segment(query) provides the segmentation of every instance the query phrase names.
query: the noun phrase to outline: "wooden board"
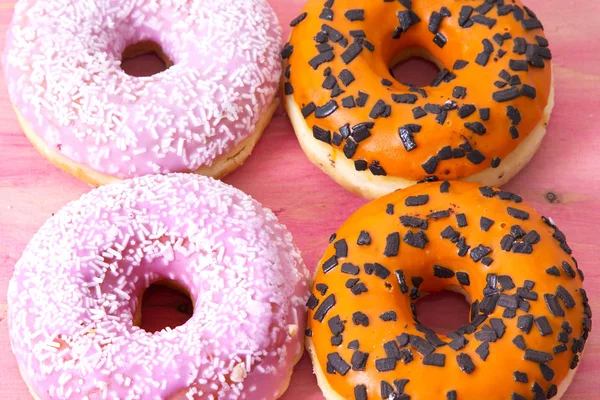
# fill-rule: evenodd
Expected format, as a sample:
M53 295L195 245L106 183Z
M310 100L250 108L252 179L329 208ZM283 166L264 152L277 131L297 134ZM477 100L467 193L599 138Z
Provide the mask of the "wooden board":
M528 4L536 11L543 22L553 50L556 85L556 104L546 139L530 165L505 187L520 194L543 214L552 216L568 237L575 254L586 274L585 286L590 296L593 309L600 310L600 270L598 266L600 222L600 177L598 157L600 149L600 47L596 22L600 14L600 3L591 1L528 0ZM10 349L6 318L6 291L13 267L29 239L49 216L63 205L88 191L89 187L53 167L32 148L20 130L8 99L5 79L0 77L0 399L29 399ZM292 232L309 268L313 270L325 247L329 236L364 200L347 192L309 163L300 149L284 111L280 109L254 153L243 167L227 178L227 182L247 192L273 210ZM594 387L594 377L600 376L600 338L594 331L588 342L581 367L564 400L600 399L600 393ZM308 360L305 356L297 367L285 399L322 399ZM284 37L289 34L288 22L299 13L304 0L270 0L284 27ZM2 49L8 23L12 13L14 1L0 1L0 41ZM552 203L546 198L550 191L556 200Z

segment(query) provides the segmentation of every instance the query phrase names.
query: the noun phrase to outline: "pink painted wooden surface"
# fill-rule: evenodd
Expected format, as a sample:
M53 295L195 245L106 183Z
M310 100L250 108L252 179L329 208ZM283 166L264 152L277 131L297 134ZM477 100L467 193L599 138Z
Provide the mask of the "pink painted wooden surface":
M600 45L596 23L600 15L600 3L592 1L529 0L528 4L537 12L544 24L553 50L556 85L556 104L546 139L530 165L508 185L508 189L519 193L543 214L552 216L569 238L569 242L586 274L585 286L591 298L592 307L600 313L600 280L598 235L600 231L600 177L598 157L600 146ZM29 239L46 219L63 205L88 191L89 187L53 167L32 148L21 132L9 102L4 78L0 75L0 399L29 399L9 346L6 317L6 289L15 263ZM309 268L313 269L327 243L328 237L364 200L345 191L307 161L297 142L285 113L279 110L254 153L243 167L227 178L227 182L247 192L273 210L292 232ZM593 331L578 373L564 400L600 399L600 393L594 389L594 379L600 377L600 337ZM290 387L283 399L322 399L306 355L296 368ZM284 26L285 37L289 34L288 22L299 13L304 0L270 0ZM6 28L11 16L14 1L0 1L0 48L3 48ZM558 200L551 204L544 195L550 191L556 194Z

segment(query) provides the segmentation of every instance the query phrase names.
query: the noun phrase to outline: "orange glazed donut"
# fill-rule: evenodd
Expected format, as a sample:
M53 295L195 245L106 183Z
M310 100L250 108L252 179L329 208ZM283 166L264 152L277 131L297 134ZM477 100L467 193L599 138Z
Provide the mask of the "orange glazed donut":
M352 215L331 238L331 243L318 266L308 306L307 343L319 384L327 399L508 400L560 398L572 380L591 327L591 310L582 284L583 278L564 236L551 219L540 216L517 195L472 183L443 181L412 186L371 202ZM470 323L447 335L439 335L419 323L414 308L415 301L426 294L445 289L462 292L472 305Z
M281 52L286 64L284 87L286 107L302 147L312 162L346 188L369 198L375 198L423 180L463 180L499 186L507 182L529 161L543 139L553 104L551 55L541 22L520 0L455 1L439 0L382 0L366 2L346 0L309 0L302 13L291 24L293 28L290 40ZM401 61L415 56L423 57L437 64L441 71L429 86L417 87L395 81L389 69Z

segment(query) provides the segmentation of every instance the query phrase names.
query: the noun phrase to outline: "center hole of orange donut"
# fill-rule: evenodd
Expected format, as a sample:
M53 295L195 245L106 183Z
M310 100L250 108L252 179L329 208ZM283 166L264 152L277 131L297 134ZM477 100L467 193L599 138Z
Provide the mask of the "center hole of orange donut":
M192 317L194 306L188 292L175 281L167 280L152 283L143 294L141 304L141 317L137 318L136 325L148 332L152 333L160 331L167 327L174 328L183 324Z
M166 55L158 43L151 41L143 41L135 43L126 47L122 54L121 67L128 75L139 77L151 76L157 74L166 70L174 64Z
M433 82L440 71L440 68L433 62L419 56L412 56L402 60L391 67L390 72L396 80L402 83L420 87L428 86Z
M417 317L420 323L440 334L445 334L452 331L455 331L461 326L469 323L470 305L462 294L444 290L440 292L430 294L417 301L416 306Z

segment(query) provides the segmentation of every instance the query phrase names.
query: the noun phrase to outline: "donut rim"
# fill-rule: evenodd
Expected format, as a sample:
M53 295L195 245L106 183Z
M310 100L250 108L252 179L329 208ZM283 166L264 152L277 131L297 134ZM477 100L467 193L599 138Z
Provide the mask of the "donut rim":
M13 103L13 108L16 114L18 122L27 138L40 154L54 166L95 187L102 186L111 183L121 181L119 178L99 172L81 163L76 162L49 146L43 138L31 127L17 107ZM221 179L240 167L251 154L255 146L270 122L280 103L279 97L275 96L271 104L262 114L256 124L254 132L242 141L228 152L216 158L211 166L204 166L189 172L214 178Z
M315 347L310 336L306 335L305 334L304 347L310 358L314 373L316 377L318 386L326 400L346 400L339 393L335 391L329 383L325 374L319 363ZM580 362L575 369L571 369L563 380L558 386L558 393L554 398L557 400L561 400L561 399L571 384L581 364ZM450 291L463 295L470 304L470 297L468 293L458 286L449 286L444 289ZM310 286L313 286L318 270L317 268L310 281ZM432 293L425 293L421 292L421 299ZM306 326L310 326L310 318L308 315ZM585 350L580 353L580 357L584 354Z
M328 382L324 372L320 366L316 357L316 351L312 342L311 338L307 336L305 340L305 348L310 357L313 367L313 371L316 377L318 386L326 400L347 400L337 393ZM574 369L569 371L567 375L558 386L558 393L554 398L557 400L561 399L571 384L579 367L579 365Z
M369 199L375 199L390 193L396 190L405 188L418 183L401 177L387 176L379 176L361 173L355 169L353 160L345 157L342 150L314 139L313 134L292 95L287 95L284 99L284 105L294 129L296 135L304 152L310 161L331 178L346 189L353 193ZM550 92L547 105L543 112L543 116L534 129L509 155L502 160L502 164L497 168L488 168L473 175L460 179L462 181L473 182L491 186L500 187L505 184L527 165L539 148L546 134L546 130L554 105L555 92L554 87L554 76L552 75ZM436 64L440 63L432 56L419 51L412 53L400 54L397 59L396 64L414 56L423 58Z

